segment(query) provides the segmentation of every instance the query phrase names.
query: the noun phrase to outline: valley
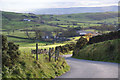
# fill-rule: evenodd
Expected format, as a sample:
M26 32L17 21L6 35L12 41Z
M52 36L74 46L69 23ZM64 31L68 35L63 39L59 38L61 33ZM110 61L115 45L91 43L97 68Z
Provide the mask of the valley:
M58 15L48 14L44 15L30 13L26 13L4 12L3 10L2 15L2 29L0 29L2 33L3 43L3 57L2 59L6 62L3 67L3 77L6 78L24 78L22 77L29 78L48 78L52 79L62 75L69 71L71 70L73 71L74 66L75 68L74 63L78 63L78 66L79 62L83 64L85 62L78 59L92 60L95 61L103 61L107 62L120 63L119 60L120 35L118 17L118 13L116 12L108 12L86 13L66 14ZM68 54L72 55L72 58L68 59L64 59L62 56L70 55ZM94 68L93 63L91 63L92 68ZM87 76L89 77L93 77L92 73L91 76ZM77 58L77 62L75 59L73 58ZM85 61L86 66L90 63L87 64ZM100 75L95 75L98 76L102 76ZM34 54L31 52L35 52ZM70 66L72 63L72 67ZM110 77L111 73L110 75L107 75ZM43 52L46 51L46 53ZM58 57L57 59L55 58ZM83 76L82 74L81 77ZM117 76L112 76L115 77Z

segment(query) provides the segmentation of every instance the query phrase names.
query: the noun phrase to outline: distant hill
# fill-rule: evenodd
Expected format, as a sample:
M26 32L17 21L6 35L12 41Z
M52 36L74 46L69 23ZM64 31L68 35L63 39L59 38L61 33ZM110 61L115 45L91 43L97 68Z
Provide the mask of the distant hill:
M112 19L118 17L118 12L99 12L95 13L83 13L69 14L59 15L55 16L59 19L61 19L61 18L66 20L70 20L73 19L71 20L84 21L88 21L99 20Z
M31 12L37 14L52 14L55 15L53 14L57 15L68 14L81 13L89 13L102 12L112 12L110 11L114 12L118 11L118 6L109 6L105 7L78 7L64 8L53 8L41 9L37 9L29 12Z
M116 22L117 22L118 13L116 12L109 12L93 13L83 13L73 14L57 15L41 15L29 14L31 13L27 14L23 13L5 12L2 12L2 23L3 21L2 25L3 27L1 28L6 29L18 29L31 28L36 25L38 27L42 28L43 30L43 27L45 31L47 27L49 29L47 30L52 30L57 28L61 28L59 27L55 27L58 26L61 24L63 24L72 25L73 23L73 21L79 24L81 22L85 22L83 23L90 21L88 22L92 22L92 20L94 24L97 20L98 21L101 23L105 23L103 22L113 24ZM24 21L26 20L32 20L30 21Z

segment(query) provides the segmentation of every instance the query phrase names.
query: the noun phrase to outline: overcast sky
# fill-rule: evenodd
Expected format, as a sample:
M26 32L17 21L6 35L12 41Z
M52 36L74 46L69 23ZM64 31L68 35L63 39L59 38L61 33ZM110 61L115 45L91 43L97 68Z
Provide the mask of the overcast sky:
M34 9L45 8L62 8L77 7L94 7L105 6L109 6L118 5L118 1L120 0L0 0L0 10L7 11L21 12L30 10Z

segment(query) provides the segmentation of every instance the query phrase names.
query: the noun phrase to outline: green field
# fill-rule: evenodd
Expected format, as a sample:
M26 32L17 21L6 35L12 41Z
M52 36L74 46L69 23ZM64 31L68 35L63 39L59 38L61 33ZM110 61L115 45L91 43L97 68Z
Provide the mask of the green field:
M44 30L44 28L47 28L47 30L51 29L51 26L53 29L51 30L56 29L52 26L48 25L51 23L55 25L62 25L60 24L65 25L63 24L68 25L72 25L73 23L77 23L77 25L75 26L77 26L81 25L82 27L93 26L98 26L101 24L97 24L98 22L101 23L105 23L109 24L109 23L111 24L118 23L117 12L113 12L99 13L84 13L76 14L60 15L37 15L18 13L20 14L16 13L10 12L4 12L2 13L3 15L3 29L17 29L32 28L37 27L35 26L39 27L39 28ZM28 19L33 20L35 21L29 21L31 22L25 21L20 21L24 19ZM43 22L45 23L42 23Z

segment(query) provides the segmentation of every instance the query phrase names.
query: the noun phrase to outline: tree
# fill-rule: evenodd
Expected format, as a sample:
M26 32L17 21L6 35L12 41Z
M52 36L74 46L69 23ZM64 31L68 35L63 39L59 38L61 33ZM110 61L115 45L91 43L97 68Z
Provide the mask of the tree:
M30 38L30 36L28 30L26 30L26 33L25 33L28 38Z
M83 45L86 45L88 41L87 40L86 38L81 37L77 42L75 48L77 48L81 49L85 46Z
M68 28L68 30L62 31L62 37L74 37L74 36L78 35L78 34L74 28Z
M42 36L41 34L42 34L40 30L34 30L35 32L35 38L39 40L43 37Z
M77 52L84 47L88 42L86 38L81 37L77 42L73 52L73 56L74 56L79 53Z

